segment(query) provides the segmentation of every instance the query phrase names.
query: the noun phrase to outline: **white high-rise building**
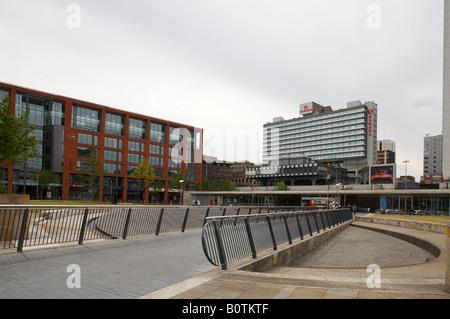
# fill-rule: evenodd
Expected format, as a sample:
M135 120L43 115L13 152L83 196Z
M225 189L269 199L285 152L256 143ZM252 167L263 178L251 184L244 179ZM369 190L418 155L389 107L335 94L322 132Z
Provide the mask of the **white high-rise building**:
M304 156L316 162L341 163L343 167L356 174L360 169L377 163L377 104L371 101L363 103L359 100L347 103L347 107L334 111L330 106L324 107L314 102L305 103L300 105L300 117L287 120L279 117L264 125L263 163L276 166L280 158Z
M450 0L444 0L444 41L443 86L443 156L443 160L442 171L444 180L450 180Z

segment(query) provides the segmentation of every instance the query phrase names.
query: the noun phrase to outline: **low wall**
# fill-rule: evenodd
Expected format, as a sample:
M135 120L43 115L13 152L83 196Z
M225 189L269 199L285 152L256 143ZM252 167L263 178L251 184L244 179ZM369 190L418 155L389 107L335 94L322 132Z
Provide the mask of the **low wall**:
M0 194L0 204L15 204L13 205L22 204L29 204L30 198L30 196L29 195L21 194Z
M317 233L312 236L301 241L296 244L295 242L291 245L285 248L280 244L279 249L264 256L259 257L256 261L254 260L238 268L241 270L257 272L264 272L276 266L287 266L299 258L322 244L337 233L351 225L352 220L331 229Z
M420 230L432 232L441 234L445 234L446 228L445 224L432 223L428 222L412 221L395 219L387 218L381 218L374 216L355 216L355 220L368 223L373 223L400 227Z

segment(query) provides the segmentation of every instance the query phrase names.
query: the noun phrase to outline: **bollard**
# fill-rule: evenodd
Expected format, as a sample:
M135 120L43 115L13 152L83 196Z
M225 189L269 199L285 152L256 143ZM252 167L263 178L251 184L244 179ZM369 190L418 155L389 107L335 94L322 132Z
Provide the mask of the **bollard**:
M446 285L448 290L450 291L450 221L447 221L446 232L446 265L445 279Z

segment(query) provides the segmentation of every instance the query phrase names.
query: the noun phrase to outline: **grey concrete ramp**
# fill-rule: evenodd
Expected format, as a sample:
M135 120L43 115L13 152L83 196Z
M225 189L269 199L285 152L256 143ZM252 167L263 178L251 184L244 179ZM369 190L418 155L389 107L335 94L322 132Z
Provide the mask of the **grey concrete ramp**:
M399 242L395 237L376 234L350 226L347 232L337 235L288 267L275 267L268 271L260 272L242 270L243 265L236 265L228 270L221 272L214 278L181 293L167 294L168 288L164 289L166 298L182 299L186 298L269 299L450 299L450 293L445 286L445 235L430 232L391 226L354 222L355 226L369 227L374 231L396 232L403 235L419 239L425 243L430 243L443 253L437 258L433 258L430 253L403 241ZM379 287L370 277L374 272L368 272L367 265L369 263L380 262L380 283ZM157 299L162 291L157 291L144 297ZM372 246L366 249L358 240Z

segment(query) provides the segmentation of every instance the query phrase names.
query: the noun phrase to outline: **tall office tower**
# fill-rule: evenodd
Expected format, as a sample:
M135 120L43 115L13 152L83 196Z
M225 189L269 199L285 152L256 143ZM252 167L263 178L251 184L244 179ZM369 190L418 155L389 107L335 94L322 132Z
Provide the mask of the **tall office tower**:
M442 174L442 163L443 165L442 156L442 143L443 137L442 135L432 136L427 135L424 139L424 167L423 172L424 176L431 175L438 175Z
M443 80L443 149L443 164L442 171L444 180L450 180L450 0L444 0L444 47Z
M272 166L277 166L279 158L294 157L305 157L317 162L327 162L342 163L343 167L351 171L356 172L366 167L377 163L377 103L371 102L354 101L347 103L347 108L333 111L330 106L325 107L313 102L305 103L300 105L300 116L289 120L279 117L264 125L263 163Z

